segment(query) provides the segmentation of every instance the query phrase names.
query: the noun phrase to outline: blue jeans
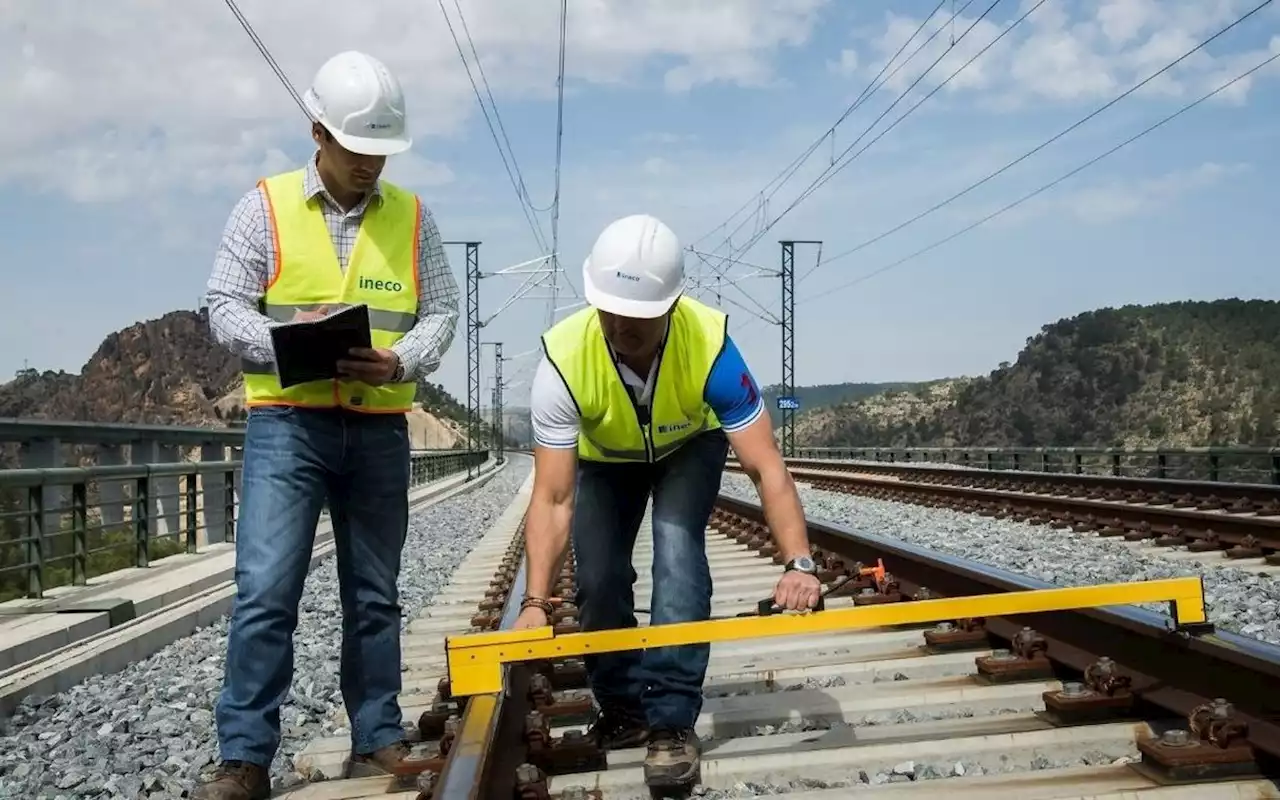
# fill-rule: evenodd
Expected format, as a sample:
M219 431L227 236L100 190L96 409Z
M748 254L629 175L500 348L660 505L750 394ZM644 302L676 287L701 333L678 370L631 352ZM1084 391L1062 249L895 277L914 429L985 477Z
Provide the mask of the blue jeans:
M633 586L638 577L631 560L648 497L652 494L653 562L650 625L704 620L710 617L712 582L705 549L705 528L718 494L728 446L724 432L716 430L700 435L656 464L579 462L572 527L580 627L583 631L637 627ZM591 689L602 708L643 713L651 728L692 728L702 708L702 689L711 647L704 643L584 657Z
M261 406L250 411L246 428L241 502L236 535L236 596L231 618L223 689L216 705L221 758L269 766L280 742L279 706L287 698L293 678L293 637L319 516L327 497L333 528L343 616L339 683L350 721L353 752L370 753L403 738L398 695L401 689L400 611L397 586L402 547L407 533L410 471L407 425L404 415L363 415L351 412Z

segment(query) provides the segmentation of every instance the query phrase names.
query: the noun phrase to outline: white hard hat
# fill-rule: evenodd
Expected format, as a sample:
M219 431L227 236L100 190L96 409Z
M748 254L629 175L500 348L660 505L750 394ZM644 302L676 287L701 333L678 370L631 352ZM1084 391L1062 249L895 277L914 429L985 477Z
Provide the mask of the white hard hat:
M601 232L583 266L585 300L596 308L619 316L635 318L656 318L667 312L682 293L684 281L684 254L678 238L668 226L653 216L641 214L624 217L613 222Z
M303 99L313 117L327 129L342 147L354 153L381 156L393 155L408 150L413 141L406 133L405 100L399 82L380 61L366 54L354 51L346 51L334 56L321 66Z

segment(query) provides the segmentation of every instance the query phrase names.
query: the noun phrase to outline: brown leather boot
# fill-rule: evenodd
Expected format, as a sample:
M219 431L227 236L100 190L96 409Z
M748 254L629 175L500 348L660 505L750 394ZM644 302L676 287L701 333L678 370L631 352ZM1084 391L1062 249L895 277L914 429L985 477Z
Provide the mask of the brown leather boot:
M221 764L209 782L196 787L190 796L191 800L269 800L271 793L271 785L269 773L265 768L254 764L236 761L228 761Z
M410 748L406 742L399 742L383 748L371 754L352 754L347 763L346 777L350 778L373 777L384 776L394 774L394 769L407 760L411 753Z

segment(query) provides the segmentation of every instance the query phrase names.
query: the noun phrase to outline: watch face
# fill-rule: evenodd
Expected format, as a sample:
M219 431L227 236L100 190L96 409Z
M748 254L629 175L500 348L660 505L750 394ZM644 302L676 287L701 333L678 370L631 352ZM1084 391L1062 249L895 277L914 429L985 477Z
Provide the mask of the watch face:
M816 565L812 558L804 555L793 560L793 568L799 571L810 572L816 571Z

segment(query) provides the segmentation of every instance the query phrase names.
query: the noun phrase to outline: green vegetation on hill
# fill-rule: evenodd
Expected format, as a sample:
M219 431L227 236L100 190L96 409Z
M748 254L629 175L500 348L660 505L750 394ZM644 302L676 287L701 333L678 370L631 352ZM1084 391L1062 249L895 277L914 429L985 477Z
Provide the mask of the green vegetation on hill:
M944 380L811 411L797 418L797 442L812 446L862 445L897 446L1101 446L1280 445L1280 302L1234 299L1101 309L1054 322L1029 339L1014 364L1004 363L986 377Z
M422 405L423 409L438 416L446 417L465 424L467 420L466 408L459 403L443 386L427 381L422 381L418 384L415 400Z

